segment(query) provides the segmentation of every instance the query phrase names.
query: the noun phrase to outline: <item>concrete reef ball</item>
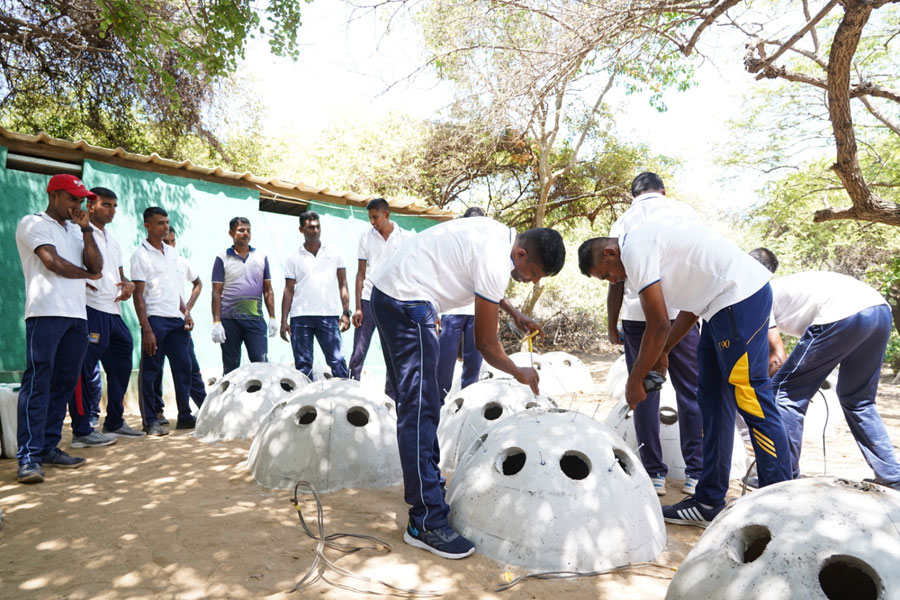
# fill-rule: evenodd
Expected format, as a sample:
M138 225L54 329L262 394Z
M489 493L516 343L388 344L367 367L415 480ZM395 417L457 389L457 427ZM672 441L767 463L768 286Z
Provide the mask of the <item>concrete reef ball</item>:
M253 437L266 414L275 406L309 383L305 375L293 368L273 363L250 363L230 372L217 381L198 412L194 435L203 441L208 442L236 439L245 439Z
M347 488L375 488L393 485L402 480L396 436L396 418L393 401L381 392L363 386L353 380L334 378L326 381L314 382L272 409L263 421L250 449L248 463L255 480L263 486L273 488L291 488L299 479L313 483L319 493Z
M535 396L529 387L512 379L497 379L477 382L448 397L442 409L438 433L439 446L441 451L441 468L451 470L457 467L460 457L477 438L487 429L508 414L533 408L551 408L557 405L545 396Z
M681 451L679 421L675 391L668 378L660 392L659 414L660 426L660 441L663 462L668 466L667 480L685 480L685 462ZM604 420L604 424L616 431L634 451L638 446L632 410L628 406L624 398L626 381L628 374L623 355L614 362L607 376L606 384L609 397L617 401ZM738 480L745 476L747 470L751 463L740 432L736 427L733 447L730 478Z
M588 392L593 385L589 370L582 361L573 355L563 352L551 352L546 354L523 352L517 352L508 356L519 367L533 367L539 372L540 378L539 388L541 393L562 402L563 397ZM493 379L512 378L512 375L496 369L485 362L482 367L480 380Z
M900 493L874 484L822 477L788 481L766 487L744 497L728 507L716 518L681 564L667 591L666 600L838 600L888 600L900 598L900 533Z
M479 552L500 561L534 570L590 572L655 559L666 545L666 533L659 503L650 480L636 455L608 428L585 415L560 409L533 409L508 416L480 436L481 444L474 444L462 458L448 493L451 524L463 535L472 540Z

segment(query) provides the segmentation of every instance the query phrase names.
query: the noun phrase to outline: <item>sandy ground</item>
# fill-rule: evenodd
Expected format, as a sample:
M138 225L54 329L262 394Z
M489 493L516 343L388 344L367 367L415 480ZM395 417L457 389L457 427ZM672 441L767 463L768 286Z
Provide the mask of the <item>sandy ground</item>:
M122 439L111 447L72 451L89 459L84 467L74 470L49 469L46 483L28 486L15 483L15 460L0 460L0 507L5 518L0 526L0 598L59 598L112 600L138 598L345 598L362 596L322 581L299 595L286 593L312 564L316 542L302 532L288 491L261 489L245 468L248 440L207 445L194 440L188 432L174 431L167 438ZM640 567L598 577L547 581L529 580L504 593L493 591L506 577L526 574L523 569L506 566L479 554L462 561L445 561L401 542L406 518L400 487L377 490L349 490L323 495L326 533L350 532L377 536L393 546L391 551L364 550L346 556L331 550L327 554L344 568L403 587L444 592L453 598L576 598L663 599L667 584L703 530L694 527L667 525L668 543L656 566ZM838 419L837 435L827 443L827 474L859 479L871 476L842 419ZM613 404L605 395L604 378L614 356L586 356L597 389L574 403L581 412L592 414L598 402L597 419L602 420ZM894 441L900 441L900 388L884 380L878 402ZM805 444L802 467L806 475L824 474L821 442ZM329 581L382 592L387 590L348 580L332 572L325 575ZM682 497L677 483L671 483L664 503L678 502ZM314 520L314 503L307 497L302 502L303 514ZM67 449L71 433L67 422L62 448ZM133 414L127 418L133 427L140 424Z

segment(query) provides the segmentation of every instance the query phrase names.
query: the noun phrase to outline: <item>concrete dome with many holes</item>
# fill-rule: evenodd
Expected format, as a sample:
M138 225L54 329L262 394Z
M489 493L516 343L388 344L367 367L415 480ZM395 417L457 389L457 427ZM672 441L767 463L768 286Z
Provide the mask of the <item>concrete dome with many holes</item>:
M474 543L477 551L505 563L542 571L564 570L586 572L654 560L665 547L666 535L660 505L651 482L635 454L610 429L583 414L557 409L533 409L508 416L483 433L461 459L446 498L451 508L450 520L454 528Z
M290 488L299 480L310 481L319 492L333 491L345 488L375 488L393 485L402 480L396 436L396 415L393 401L378 390L366 387L353 380L335 378L325 381L313 382L272 409L263 421L250 449L248 463L255 480L261 485L272 488Z
M309 383L305 375L293 368L273 363L250 363L230 372L215 383L198 413L194 435L206 442L252 438L266 414L275 406Z
M668 589L666 600L833 600L849 598L856 600L887 600L900 598L900 544L900 493L877 485L825 477L795 480L772 485L743 497L720 513L682 562Z
M663 461L669 468L667 478L674 480L685 480L685 464L681 450L676 397L671 382L667 379L660 393L660 440ZM617 401L604 420L604 424L616 431L633 450L637 450L638 445L633 418L633 412L624 400L626 379L628 374L623 355L616 360L608 372L606 384L609 397ZM732 457L730 478L739 480L745 476L747 470L752 462L737 426L736 425Z
M529 387L512 379L497 379L477 382L461 390L446 400L441 412L441 418L438 430L438 437L441 454L441 468L453 471L457 467L460 457L467 449L484 431L506 415L536 407L551 408L556 406L554 402L545 396L535 396Z
M541 393L562 402L564 397L589 391L592 382L589 370L578 358L573 355L562 352L553 352L545 354L524 352L516 352L508 356L519 367L533 367L539 372L540 378L539 388ZM482 367L481 380L512 378L512 376L489 365L485 362Z

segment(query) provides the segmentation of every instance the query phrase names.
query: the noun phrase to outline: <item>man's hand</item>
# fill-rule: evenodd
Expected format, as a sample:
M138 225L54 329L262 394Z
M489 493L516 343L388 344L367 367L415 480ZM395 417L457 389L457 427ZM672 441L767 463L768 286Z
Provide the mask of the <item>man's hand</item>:
M608 340L610 344L617 345L621 345L624 343L615 324L613 324L608 327Z
M85 284L87 288L88 288L94 291L95 292L99 291L97 287L86 282Z
M90 227L89 214L85 211L79 208L70 208L68 212L70 220L77 225L82 228L86 228Z
M157 348L157 344L155 336L151 328L142 329L142 349L145 354L152 356L156 354Z
M221 322L215 322L212 329L211 334L211 338L213 342L217 344L223 344L226 340L226 333L223 326Z
M348 330L350 326L350 318L345 315L341 315L339 322L339 331L343 332Z
M290 342L291 331L288 322L284 319L281 324L280 337L285 341Z
M535 321L529 317L521 313L517 315L513 315L514 322L517 328L530 334L531 333L537 331L538 335L543 339L545 338L545 333L541 326Z
M190 331L193 329L194 323L189 311L184 311L184 328L186 331Z
M783 363L780 358L774 357L769 359L769 377L771 378L781 367Z
M89 271L85 270L86 274L84 279L91 280L98 280L102 278L103 276L102 272L95 273L90 273Z
M518 382L529 386L535 395L539 394L539 374L535 369L528 367L520 368L515 374L515 378Z
M668 353L662 353L652 369L651 370L656 372L663 376L666 376L668 365Z
M352 325L355 327L361 327L363 320L363 313L361 308L357 308L352 317Z
M642 402L646 399L646 392L644 389L642 379L631 376L630 375L626 383L626 401L629 407L633 410Z
M134 291L135 287L134 283L127 281L123 281L116 284L116 286L121 288L119 294L116 299L116 301L126 301L131 298Z
M269 317L267 329L268 337L273 337L277 335L279 327L278 328L278 323L275 317Z

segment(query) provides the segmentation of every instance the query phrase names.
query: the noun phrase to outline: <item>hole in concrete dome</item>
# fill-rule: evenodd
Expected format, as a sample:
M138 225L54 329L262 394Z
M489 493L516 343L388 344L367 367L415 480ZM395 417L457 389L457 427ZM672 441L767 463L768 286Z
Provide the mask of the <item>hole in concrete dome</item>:
M664 425L674 425L678 421L678 417L677 412L674 408L670 407L661 407L659 411L660 415L660 423Z
M501 417L503 413L503 409L501 405L492 401L491 403L486 404L483 410L483 415L486 420L495 420Z
M297 386L295 382L291 380L287 379L282 379L280 383L281 388L285 391L290 392L294 390Z
M849 599L858 600L875 600L882 597L882 584L881 579L870 565L859 559L848 555L835 555L826 560L819 573L819 585L829 600Z
M515 447L505 449L498 459L498 468L505 476L511 476L520 472L524 466L526 461L526 454L522 449Z
M352 407L347 414L347 419L350 424L356 427L364 427L369 421L369 413L364 407Z
M629 456L622 450L618 448L613 448L614 458L618 466L628 475L634 475L634 466Z
M459 412L463 408L464 400L461 396L453 401L451 408L452 412L455 413Z
M315 407L311 406L305 406L300 409L297 414L297 421L298 425L305 425L310 424L316 420L317 414Z
M827 390L831 389L832 385L830 381L827 379L820 385L820 389Z
M257 392L262 389L262 385L260 381L256 380L250 380L245 387L245 391L249 393L253 393Z
M494 375L492 372L488 371L480 378L483 380L491 379L495 376Z
M533 361L533 368L538 371L542 370L541 369L541 362L539 361Z
M772 539L771 531L766 526L755 524L742 527L734 532L729 543L729 553L732 559L739 563L744 564L752 563L761 556Z
M579 452L573 451L567 451L560 460L560 467L564 474L570 478L576 480L584 480L590 473L591 469L590 462L587 457Z
M525 408L528 409L534 408L538 407L538 403L533 401L526 403Z
M565 359L562 361L564 366L569 367L573 365L569 359Z
M226 379L222 380L218 388L220 393L224 393L230 386L230 381Z

